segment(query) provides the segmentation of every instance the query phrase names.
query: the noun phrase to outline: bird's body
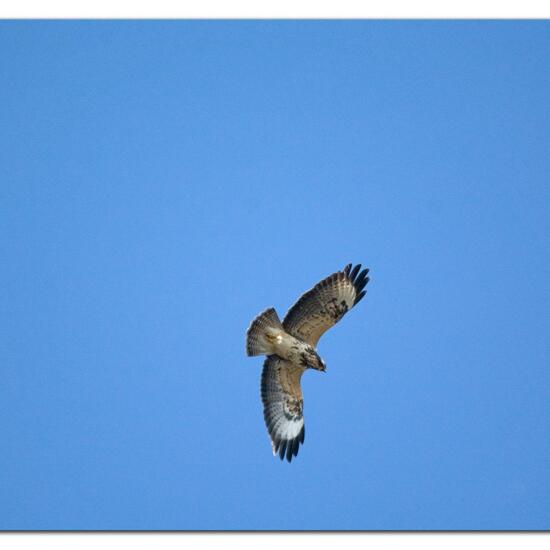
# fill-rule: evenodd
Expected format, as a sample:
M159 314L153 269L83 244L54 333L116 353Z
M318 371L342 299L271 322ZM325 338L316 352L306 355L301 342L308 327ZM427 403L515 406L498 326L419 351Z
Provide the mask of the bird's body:
M266 355L261 380L261 395L264 408L264 417L272 443L274 453L290 461L297 454L299 446L304 440L303 401L300 383L303 372L309 368L325 372L326 366L316 351L317 342L322 334L341 319L345 313L361 300L366 293L363 289L369 280L367 268L359 274L360 264L352 270L350 263L343 271L332 274L303 295L288 312L282 323L274 309L270 307L255 318L248 329L246 351L249 356Z
M326 370L324 363L311 345L285 331L274 308L269 308L256 317L248 331L247 350L248 355L276 355L294 365L306 368L313 368L319 370Z

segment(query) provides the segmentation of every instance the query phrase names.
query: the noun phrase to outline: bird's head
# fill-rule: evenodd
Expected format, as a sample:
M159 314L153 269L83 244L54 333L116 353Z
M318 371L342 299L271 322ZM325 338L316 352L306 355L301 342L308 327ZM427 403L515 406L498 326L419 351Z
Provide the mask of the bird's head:
M310 368L324 372L326 371L326 365L325 363L314 349L310 347L308 347L303 355L303 364L308 368Z

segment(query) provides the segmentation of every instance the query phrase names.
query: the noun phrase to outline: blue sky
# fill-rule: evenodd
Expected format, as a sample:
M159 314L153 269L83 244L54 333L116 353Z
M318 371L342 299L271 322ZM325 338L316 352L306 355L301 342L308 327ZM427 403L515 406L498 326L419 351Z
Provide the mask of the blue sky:
M550 211L550 26L549 22L165 22L5 22L0 22L0 243L4 265L0 273L0 340L2 383L0 387L0 529L541 529L550 527L550 367L550 257L548 246ZM282 316L300 294L350 261L371 267L367 297L319 342L319 351L328 364L328 373L308 372L303 377L306 441L292 465L272 457L258 393L262 359L244 356L245 331L254 315L272 305Z

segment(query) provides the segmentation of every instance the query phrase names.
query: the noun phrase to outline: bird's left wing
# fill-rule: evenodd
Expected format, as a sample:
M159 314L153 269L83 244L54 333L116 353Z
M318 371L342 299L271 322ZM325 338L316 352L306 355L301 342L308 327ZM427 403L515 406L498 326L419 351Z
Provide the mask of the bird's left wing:
M352 270L350 263L344 269L331 275L320 282L307 292L290 308L283 321L283 328L290 334L315 347L321 335L334 325L355 305L362 299L366 292L364 288L369 280L367 268L360 272L361 264L357 264Z
M275 355L270 355L265 359L261 379L261 394L264 410L264 418L272 443L274 455L279 454L282 461L285 457L290 463L293 456L297 456L299 445L304 442L304 436L303 401L300 380L305 368L293 364Z

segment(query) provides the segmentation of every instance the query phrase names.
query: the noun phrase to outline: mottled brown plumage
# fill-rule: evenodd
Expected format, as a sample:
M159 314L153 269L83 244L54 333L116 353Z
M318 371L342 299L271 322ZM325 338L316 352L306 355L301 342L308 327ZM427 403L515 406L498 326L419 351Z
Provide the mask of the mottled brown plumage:
M269 308L256 317L248 329L246 349L248 356L267 354L262 373L261 384L261 394L264 410L264 418L271 440L274 454L279 454L281 460L285 458L290 462L297 454L299 446L304 440L303 400L300 382L303 372L309 368L323 371L327 368L315 349L322 334L337 323L347 312L362 299L366 292L364 288L369 280L367 268L360 272L361 264L353 267L349 264L343 270L330 275L301 296L291 308L281 323L274 309Z

